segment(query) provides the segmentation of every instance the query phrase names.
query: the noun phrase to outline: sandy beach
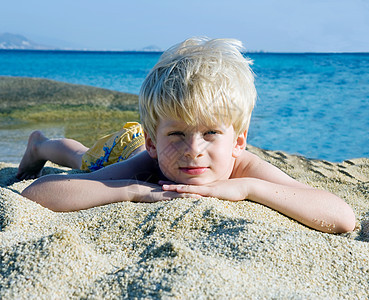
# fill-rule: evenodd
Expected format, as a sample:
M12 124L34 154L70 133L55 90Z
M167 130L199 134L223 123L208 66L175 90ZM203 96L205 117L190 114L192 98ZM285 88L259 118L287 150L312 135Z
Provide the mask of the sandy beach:
M128 203L118 203L71 213L55 213L23 197L19 194L32 180L18 182L15 178L17 165L0 163L1 199L0 203L1 247L0 297L5 298L105 298L213 298L217 299L270 298L314 299L319 298L342 299L369 298L369 225L368 202L369 178L369 158L356 159L337 164L290 155L281 152L261 150L250 146L249 150L273 163L297 179L312 186L329 190L340 196L352 206L357 216L357 229L352 233L337 235L321 233L310 229L266 207L247 201L233 203L212 198L192 199L180 199L152 204ZM50 164L44 170L44 174L73 171Z
M311 229L271 209L249 201L231 202L212 198L190 199L179 199L151 204L123 202L71 213L55 213L21 196L20 192L33 181L18 181L15 176L18 164L0 163L0 251L1 255L0 274L0 299L88 298L97 299L243 299L247 298L258 299L272 298L283 299L368 299L369 292L369 158L350 159L340 163L309 159L277 151L270 151L248 146L248 150L275 165L296 179L311 186L328 190L338 195L352 207L356 215L357 225L354 232L338 235L322 233ZM67 173L79 172L48 163L42 174Z

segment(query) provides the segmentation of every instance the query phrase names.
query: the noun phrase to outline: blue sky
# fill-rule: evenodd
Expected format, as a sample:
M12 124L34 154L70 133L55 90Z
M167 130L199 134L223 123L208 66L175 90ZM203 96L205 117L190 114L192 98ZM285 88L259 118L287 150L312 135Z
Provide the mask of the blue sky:
M21 34L37 42L50 45L103 50L132 50L154 45L164 49L191 36L228 37L240 39L248 50L256 51L293 52L369 52L369 0L242 0L183 0L179 1L171 0L65 0L61 1L45 0L11 0L0 3L0 33L7 32Z

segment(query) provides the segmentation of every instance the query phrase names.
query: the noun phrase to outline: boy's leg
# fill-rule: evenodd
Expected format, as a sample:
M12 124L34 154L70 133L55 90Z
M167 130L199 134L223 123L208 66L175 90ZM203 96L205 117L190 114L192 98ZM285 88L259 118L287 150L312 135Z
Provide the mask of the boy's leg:
M70 139L62 138L64 139L49 139L43 135L40 131L34 131L29 138L27 148L18 168L17 179L32 179L40 176L43 167L48 160L54 163L71 168L78 169L81 167L82 157L84 153L89 149L77 141Z

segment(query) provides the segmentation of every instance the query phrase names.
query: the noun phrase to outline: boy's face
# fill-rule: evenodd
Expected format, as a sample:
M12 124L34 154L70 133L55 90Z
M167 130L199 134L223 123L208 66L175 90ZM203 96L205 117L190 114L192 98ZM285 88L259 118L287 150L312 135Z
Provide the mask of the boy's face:
M239 156L245 148L246 144L246 132L236 138L233 126L216 125L212 127L202 126L195 127L174 119L160 120L157 129L156 143L153 142L150 136L146 136L146 147L150 156L157 159L161 170L166 178L177 183L199 185L208 184L220 180L224 180L229 178L233 170L235 158Z

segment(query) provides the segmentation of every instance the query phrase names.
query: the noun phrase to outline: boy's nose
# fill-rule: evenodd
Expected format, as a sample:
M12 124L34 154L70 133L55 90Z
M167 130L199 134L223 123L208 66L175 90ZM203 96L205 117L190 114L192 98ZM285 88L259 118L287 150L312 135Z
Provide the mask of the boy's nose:
M184 155L187 157L196 158L203 155L204 145L203 141L200 137L196 136L193 136L185 140L185 150Z

